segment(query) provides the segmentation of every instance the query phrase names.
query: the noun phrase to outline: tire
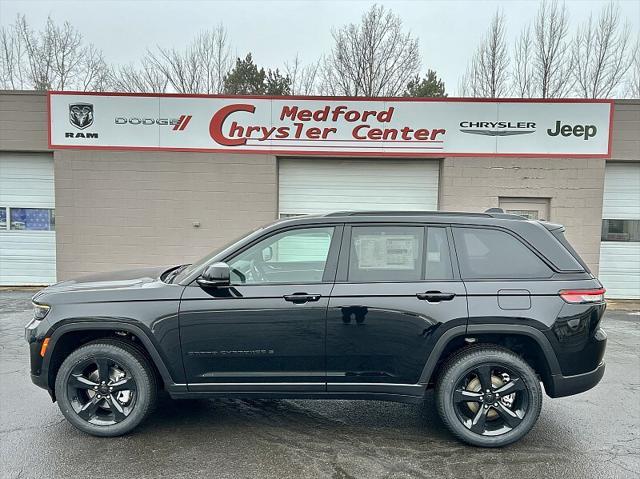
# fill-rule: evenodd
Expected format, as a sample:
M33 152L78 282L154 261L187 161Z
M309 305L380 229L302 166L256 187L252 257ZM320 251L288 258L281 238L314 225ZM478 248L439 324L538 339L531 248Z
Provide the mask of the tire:
M119 436L130 432L148 416L155 406L157 395L157 385L154 371L148 360L135 346L119 340L99 340L87 344L73 351L63 362L56 376L55 391L59 408L67 420L78 429L91 435L105 437ZM115 391L107 391L110 386ZM104 385L101 380L107 378Z
M471 445L481 447L501 447L516 442L527 434L535 424L539 416L542 404L542 391L540 382L534 371L521 357L506 349L497 346L479 345L467 348L452 356L445 364L436 386L435 397L438 412L442 420L452 434L462 441ZM486 386L490 386L488 394Z

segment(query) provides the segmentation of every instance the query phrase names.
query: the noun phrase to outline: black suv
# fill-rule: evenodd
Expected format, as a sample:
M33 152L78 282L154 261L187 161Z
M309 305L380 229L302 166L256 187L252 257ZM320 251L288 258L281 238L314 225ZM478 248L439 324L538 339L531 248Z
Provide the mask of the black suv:
M493 447L509 444L524 436L535 424L541 409L542 383L548 396L557 397L579 393L595 386L603 376L606 335L599 325L605 309L603 287L564 238L562 226L500 213L391 212L347 212L282 220L254 232L191 265L95 275L56 284L34 295L35 318L26 326L26 338L30 346L32 381L48 391L68 420L80 430L98 436L118 436L134 429L152 410L158 390L164 390L173 398L259 398L372 399L418 403L432 387L440 417L456 437L472 445Z

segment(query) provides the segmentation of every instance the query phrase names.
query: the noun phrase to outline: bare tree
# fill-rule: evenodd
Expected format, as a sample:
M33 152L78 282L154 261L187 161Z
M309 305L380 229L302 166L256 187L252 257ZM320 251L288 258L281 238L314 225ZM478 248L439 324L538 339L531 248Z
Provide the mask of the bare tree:
M508 95L510 90L509 81L509 65L510 61L505 38L506 32L504 15L498 11L493 17L487 33L473 55L463 79L462 89L467 96L496 98Z
M363 15L360 25L350 24L333 31L334 46L323 62L322 75L322 91L331 94L338 94L354 96L396 96L402 93L408 81L418 73L420 68L420 57L417 38L413 37L410 32L404 33L401 19L390 11L386 11L383 6L374 5Z
M521 33L516 42L514 52L513 88L514 93L522 97L536 97L549 98L566 96L572 91L574 82L572 71L573 65L570 44L567 40L569 19L564 4L560 6L556 0L543 0L539 8L532 25L527 26Z
M44 40L51 43L53 77L57 79L57 88L63 90L72 84L82 67L82 63L86 52L82 45L82 36L70 23L66 22L60 27L54 24L50 17L47 22L47 26Z
M17 28L17 24L0 28L0 86L5 89L10 89L19 90L27 88L27 81L25 67L25 49Z
M16 22L15 31L17 34L17 40L24 45L26 65L26 71L28 80L34 89L39 90L44 90L54 88L55 81L53 69L54 62L53 55L53 34L52 21L49 16L44 31L40 32L33 31L28 24L24 15L18 15Z
M556 0L543 0L538 10L533 26L533 63L532 78L535 95L545 98L563 97L570 93L573 87L572 74L572 62L570 45L567 40L569 18L564 3L561 7Z
M81 90L86 91L105 91L110 89L111 85L111 81L110 70L101 51L91 44L84 49L83 58L78 71L76 82Z
M318 72L320 66L320 62L307 65L303 65L297 53L291 63L285 61L285 75L289 77L290 81L290 89L292 95L313 95L316 91L316 80Z
M591 15L588 21L578 29L572 46L573 68L577 95L587 98L598 98L609 97L623 81L625 75L631 65L632 59L629 54L630 44L630 28L628 24L621 25L619 7L611 3L603 9L596 23Z
M631 54L632 62L628 73L628 77L625 94L626 98L640 99L640 38L638 38L633 49Z
M212 31L202 34L196 42L199 46L200 56L202 58L204 71L204 82L206 93L221 93L224 89L224 78L233 67L234 61L232 57L227 32L223 25L220 24Z
M224 78L233 65L227 34L224 26L220 25L213 30L200 33L183 51L158 47L156 51L148 51L148 58L167 79L172 88L181 93L222 93L224 86Z
M49 16L43 30L35 31L29 25L24 15L18 15L13 26L3 28L0 37L2 51L0 64L3 87L18 89L34 89L38 90L53 89L90 89L101 88L106 84L102 80L106 78L107 68L101 53L92 44L84 45L81 34L68 22L58 26ZM96 80L102 78L101 82Z
M114 90L126 92L156 93L163 93L167 91L168 85L168 80L164 73L151 61L147 57L143 58L139 67L132 65L127 65L112 69L109 79L110 83Z
M515 95L519 97L529 98L534 96L535 90L533 75L533 65L531 61L533 46L533 42L531 34L531 27L529 26L522 31L515 44L514 53L514 66L512 75L513 83L512 87Z
M458 85L458 95L462 97L474 97L477 90L477 83L478 79L476 75L476 69L472 67L474 59L468 64L464 73L460 79Z

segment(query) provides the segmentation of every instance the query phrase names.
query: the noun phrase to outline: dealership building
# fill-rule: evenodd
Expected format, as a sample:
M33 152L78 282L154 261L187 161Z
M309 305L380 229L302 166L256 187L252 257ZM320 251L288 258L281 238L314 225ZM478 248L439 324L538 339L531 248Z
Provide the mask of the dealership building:
M481 212L491 207L565 225L568 239L604 284L610 298L640 299L640 100L591 101L585 100L376 99L301 97L237 97L168 95L52 93L0 91L0 286L49 284L91 272L190 262L246 232L281 217L349 210L435 210Z

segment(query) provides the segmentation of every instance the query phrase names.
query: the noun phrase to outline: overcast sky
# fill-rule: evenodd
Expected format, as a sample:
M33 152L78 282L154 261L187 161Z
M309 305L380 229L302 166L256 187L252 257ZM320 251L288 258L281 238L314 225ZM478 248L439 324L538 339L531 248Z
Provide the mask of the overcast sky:
M242 56L251 51L258 65L272 68L280 67L298 53L305 62L315 61L332 46L331 28L359 20L363 12L374 2L364 1L158 1L151 0L141 1L76 1L0 0L0 24L5 25L13 22L17 13L25 13L32 25L39 28L50 13L59 23L67 20L76 26L88 40L103 50L108 61L115 63L127 63L139 59L148 46L179 47L186 45L194 34L222 22L227 27L234 52ZM514 38L533 18L538 5L537 0L497 1L379 1L402 18L406 28L419 37L422 56L422 69L432 68L444 79L448 93L455 94L459 78L465 69L468 58L487 28L490 18L499 7L503 10L507 20L509 39ZM590 13L598 14L607 1L593 0L567 0L572 29L587 19ZM621 0L619 4L632 29L632 33L636 39L640 31L640 0Z

